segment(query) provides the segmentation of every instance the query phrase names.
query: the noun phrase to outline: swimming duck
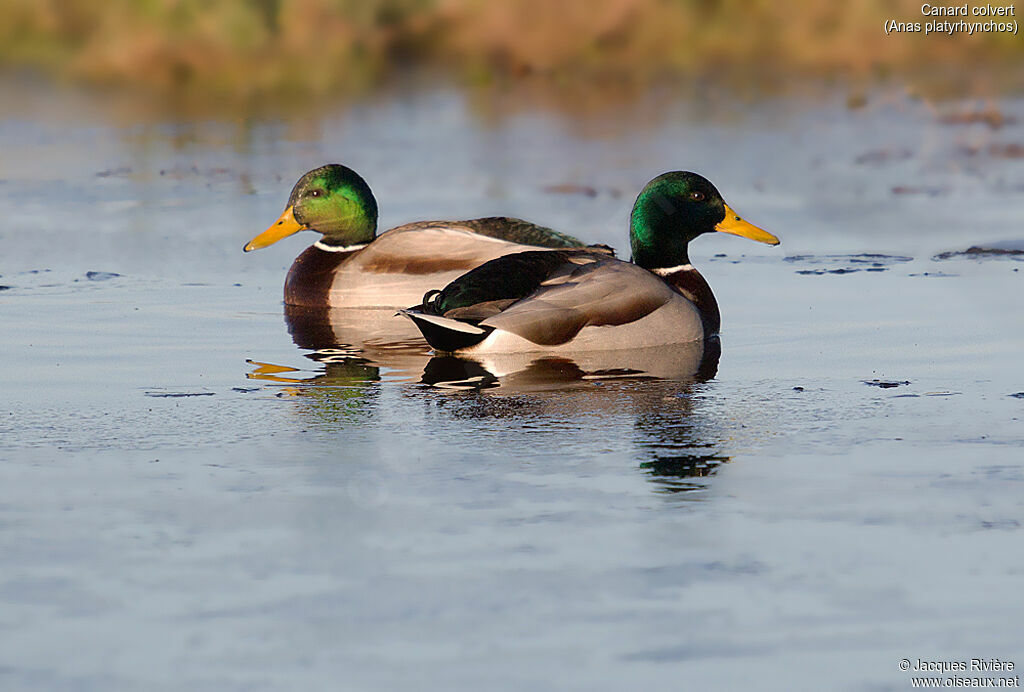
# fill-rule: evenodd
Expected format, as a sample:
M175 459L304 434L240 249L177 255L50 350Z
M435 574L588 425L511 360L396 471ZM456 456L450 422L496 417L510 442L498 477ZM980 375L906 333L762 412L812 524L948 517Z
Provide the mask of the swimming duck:
M364 179L347 166L332 164L313 169L302 176L293 188L284 212L274 224L244 245L245 252L263 248L299 231L314 230L323 236L296 258L285 280L284 303L312 307L405 307L420 299L426 290L449 282L470 269L499 256L540 247L553 248L585 247L578 239L513 217L494 217L457 221L426 221L407 224L377 235L378 204Z
M637 198L630 218L631 263L585 249L522 252L494 259L457 278L442 289L429 291L419 306L400 311L414 321L430 345L437 351L506 353L519 351L633 349L694 341L715 336L720 328L720 311L710 286L689 261L688 244L700 235L714 231L737 235L772 245L780 243L777 237L741 219L727 204L711 182L694 172L668 172L648 182Z

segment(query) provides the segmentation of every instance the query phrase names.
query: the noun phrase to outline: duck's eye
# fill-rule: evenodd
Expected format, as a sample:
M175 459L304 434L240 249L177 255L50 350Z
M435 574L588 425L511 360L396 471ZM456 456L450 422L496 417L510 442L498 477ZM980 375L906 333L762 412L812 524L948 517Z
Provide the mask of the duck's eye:
M696 202L701 202L705 200L705 194L699 191L695 191L690 193L690 199Z
M313 189L307 194L311 197L320 197L323 193L321 190L317 189Z

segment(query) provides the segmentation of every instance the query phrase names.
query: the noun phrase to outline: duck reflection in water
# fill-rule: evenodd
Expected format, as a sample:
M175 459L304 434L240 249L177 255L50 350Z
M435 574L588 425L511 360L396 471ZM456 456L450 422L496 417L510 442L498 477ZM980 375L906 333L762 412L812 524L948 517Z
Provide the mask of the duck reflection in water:
M706 381L716 376L721 350L719 338L625 351L617 350L557 354L533 353L470 355L433 354L409 321L395 318L389 311L348 309L313 308L285 305L285 319L294 343L300 348L311 351L306 357L328 366L356 361L386 369L391 380L405 380L444 389L484 389L500 387L507 391L539 391L562 388L567 384L616 379L658 379L684 381Z
M429 350L421 341L413 339L414 331L401 324L402 330L395 332L381 331L378 327L401 322L385 318L391 314L377 310L336 310L285 305L285 320L294 343L302 349L310 351L304 355L324 368L322 372L311 374L309 370L248 360L253 370L246 375L248 379L287 385L278 392L278 396L300 397L309 404L301 409L317 425L331 428L350 423L358 423L373 417L380 391L378 384L382 378L382 361L387 361L396 368L405 367L418 374L429 357ZM380 358L380 352L390 352L391 358Z
M303 369L249 360L245 361L254 369L245 376L251 380L258 380L286 385L276 395L280 397L301 397L307 405L303 409L313 421L324 427L331 428L343 427L347 424L357 424L372 417L379 391L375 385L380 379L379 368L365 359L346 355L323 353L318 361L325 366L325 372L311 376Z
M410 381L418 377L430 356L430 348L419 336L418 330L399 319L389 310L338 308L315 308L285 305L284 314L288 329L296 346L309 352L307 357L326 366L328 371L336 370L335 364L356 360L375 366L375 380L379 378L381 367L388 372L389 379Z
M617 350L548 355L542 353L469 355L436 355L426 364L421 383L441 388L472 389L502 387L508 390L537 391L563 388L566 384L618 379L638 380L653 379L688 381L705 381L715 376L721 351L720 340L716 337L709 340L627 351Z
M484 420L556 427L571 434L584 432L596 420L621 420L624 413L632 417L633 441L641 467L662 492L673 493L701 490L707 481L701 480L730 459L715 451L721 441L713 421L700 414L695 393L716 375L722 347L718 338L656 348L571 354L490 354L485 357L433 355L414 327L388 311L316 308L285 306L285 319L294 343L325 369L309 378L297 369L252 362L256 367L250 378L294 385L284 391L314 405L305 408L315 421L329 427L361 422L373 417L382 382L428 385L433 394L419 398L428 403L432 412L463 421ZM467 392L454 399L441 393L454 390Z
M663 493L687 493L690 498L693 492L705 490L707 483L705 478L714 475L722 464L729 462L731 458L718 452L721 436L715 428L713 420L694 411L696 400L692 389L662 397L662 404L637 408L635 412L635 442L647 458L639 464Z
M526 415L532 418L574 419L584 412L591 415L605 413L607 421L627 410L634 418L634 443L640 455L640 466L663 493L690 493L706 488L704 477L712 475L731 458L715 451L720 442L713 422L694 410L701 385L716 376L721 349L718 337L707 341L632 351L576 353L573 358L561 356L491 356L484 358L437 355L427 363L421 382L440 388L471 390L493 389L489 396L478 396L449 412L459 418L514 419ZM532 397L516 396L529 393Z

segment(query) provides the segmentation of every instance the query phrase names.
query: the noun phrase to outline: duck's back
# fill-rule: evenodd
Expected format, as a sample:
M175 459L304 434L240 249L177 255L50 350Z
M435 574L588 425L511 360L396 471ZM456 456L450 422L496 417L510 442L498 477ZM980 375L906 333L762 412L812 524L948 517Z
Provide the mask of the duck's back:
M285 303L337 307L358 307L403 308L419 303L428 290L442 287L459 276L487 261L509 254L537 248L475 233L469 228L441 221L435 227L421 221L384 232L364 248L347 252L332 252L315 245L304 252L295 262L287 280Z

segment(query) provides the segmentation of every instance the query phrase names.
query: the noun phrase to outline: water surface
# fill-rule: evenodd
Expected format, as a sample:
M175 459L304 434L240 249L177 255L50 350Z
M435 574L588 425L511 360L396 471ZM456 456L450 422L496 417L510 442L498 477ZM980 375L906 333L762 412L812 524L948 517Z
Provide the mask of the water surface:
M92 99L41 90L27 95L0 120L0 313L4 322L0 419L0 678L4 689L149 690L358 689L906 689L898 660L1020 656L1024 397L1021 254L963 251L1019 246L1024 169L1010 146L1023 140L1024 101L1006 100L1007 125L953 124L926 104L883 92L853 112L840 99L694 104L661 99L581 121L530 108L484 117L457 91L417 90L318 115L177 121L117 116ZM347 163L366 177L380 201L382 228L417 219L513 213L624 251L627 215L637 190L658 172L685 167L708 175L738 211L784 240L776 249L725 236L697 240L692 255L718 296L724 318L720 358L710 366L692 352L457 365L432 356L399 317L377 316L369 329L349 314L312 328L280 305L284 272L311 237L303 234L243 256L240 246L276 218L296 177L326 160Z

